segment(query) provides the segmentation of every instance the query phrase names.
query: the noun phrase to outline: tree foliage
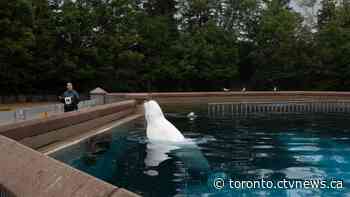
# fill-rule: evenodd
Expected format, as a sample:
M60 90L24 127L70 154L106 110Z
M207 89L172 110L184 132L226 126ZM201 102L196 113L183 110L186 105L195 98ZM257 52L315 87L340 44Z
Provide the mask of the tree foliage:
M338 2L331 0L322 0L315 27L306 25L302 16L291 8L289 0L190 0L28 0L1 0L0 5L0 76L1 94L44 93L55 93L61 89L65 82L72 81L80 91L88 91L100 85L110 91L184 91L207 90L220 90L224 87L240 89L243 85L253 89L271 89L274 85L286 90L348 90L350 82L350 5L348 0Z

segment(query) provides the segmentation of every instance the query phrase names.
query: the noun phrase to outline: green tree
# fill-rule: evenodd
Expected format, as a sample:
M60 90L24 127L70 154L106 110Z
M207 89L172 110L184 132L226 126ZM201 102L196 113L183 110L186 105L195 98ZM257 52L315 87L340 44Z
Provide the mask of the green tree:
M256 38L257 49L251 52L256 61L255 63L257 66L254 78L265 89L270 89L274 85L284 88L297 87L299 82L298 75L301 71L297 62L298 55L296 49L296 42L298 38L298 31L300 30L302 21L299 15L287 7L285 3L277 0L273 0L267 3L267 8L262 13Z
M34 91L38 91L42 93L47 93L51 92L51 87L57 87L58 84L56 84L57 78L59 71L56 67L55 62L55 27L52 22L52 13L50 9L49 4L47 0L36 0L32 2L33 8L33 33L35 37L33 48L31 50L35 58L30 65L29 63L31 73L33 73L33 79L31 83L34 87Z
M4 0L0 2L0 76L1 80L0 82L3 94L15 94L28 88L31 89L32 76L31 72L28 68L29 63L33 60L33 55L31 49L35 39L33 32L33 11L30 2L23 0Z
M136 22L137 11L135 3L130 0L97 1L83 0L77 0L76 2L66 1L62 4L59 2L53 3L53 15L52 20L56 28L55 33L56 37L55 48L57 49L55 57L59 79L62 83L69 80L82 84L81 88L86 90L94 87L96 83L110 90L125 90L129 88L126 85L135 78L135 72L131 71L133 67L137 66L142 58L142 55L132 50L132 46L139 41L136 29Z
M335 12L336 4L335 0L322 0L321 3L321 9L319 10L318 17L318 27L321 28L326 24L332 20L335 15Z
M350 73L349 71L350 67L350 63L349 59L350 53L350 18L349 13L346 6L340 6L336 8L333 18L327 22L317 34L317 41L318 59L320 63L320 78L319 83L322 89L343 90L347 89L350 84L350 79L349 81Z
M179 79L182 79L185 84L182 84L186 90L191 90L195 89L200 90L219 90L223 87L230 87L234 81L238 80L238 52L235 35L230 33L219 27L213 22L208 22L205 26L199 27L194 32L183 33L178 43L173 47L174 55L177 57L178 61L177 71Z

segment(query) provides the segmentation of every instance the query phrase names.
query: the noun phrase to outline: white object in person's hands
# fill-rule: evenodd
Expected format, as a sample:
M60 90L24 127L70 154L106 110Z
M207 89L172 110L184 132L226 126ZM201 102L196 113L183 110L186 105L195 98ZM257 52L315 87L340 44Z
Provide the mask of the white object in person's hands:
M64 100L65 100L65 104L69 105L72 104L72 98L70 97L65 97Z

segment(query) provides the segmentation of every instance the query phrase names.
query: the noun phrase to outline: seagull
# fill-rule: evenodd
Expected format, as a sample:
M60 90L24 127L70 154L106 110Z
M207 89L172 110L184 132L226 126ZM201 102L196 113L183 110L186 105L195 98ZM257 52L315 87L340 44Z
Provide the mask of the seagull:
M225 92L229 92L230 90L231 89L223 88L224 93Z

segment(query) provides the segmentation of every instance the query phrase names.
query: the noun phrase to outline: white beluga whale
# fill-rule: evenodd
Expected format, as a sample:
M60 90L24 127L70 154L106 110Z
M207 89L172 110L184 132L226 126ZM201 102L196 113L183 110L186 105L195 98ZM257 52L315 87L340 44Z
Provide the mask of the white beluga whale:
M171 157L175 157L182 161L188 170L192 172L201 173L199 174L205 173L209 171L209 165L207 159L203 155L196 143L189 139L186 139L178 129L170 122L166 119L159 105L156 101L152 100L144 103L145 117L147 124L147 128L146 133L149 141L147 145L147 154L145 160L145 165L148 167L155 167L159 166L162 162L167 160L171 158ZM157 173L152 172L152 174L157 175Z
M157 102L153 100L144 103L145 114L145 118L147 123L147 138L150 140L162 141L179 142L184 142L185 138L177 128L171 123L166 119L162 111L162 110Z

